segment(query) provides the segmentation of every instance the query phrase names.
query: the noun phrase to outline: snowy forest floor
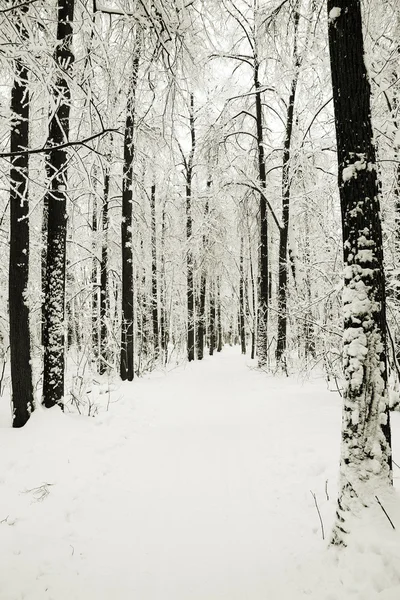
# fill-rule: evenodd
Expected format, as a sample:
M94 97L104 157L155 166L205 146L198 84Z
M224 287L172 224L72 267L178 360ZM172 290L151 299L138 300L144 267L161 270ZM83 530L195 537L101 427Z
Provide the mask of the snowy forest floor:
M303 597L318 600L399 600L400 594L400 504L398 491L381 501L397 528L395 532L378 504L361 520L354 520L350 546L341 552L327 547L336 504L342 398L328 390L323 377L307 380L272 376L259 371L235 349L228 349L219 355L163 373L158 372L115 389L95 418L62 413L57 409L36 411L23 430L8 429L9 411L6 400L1 398L0 465L0 600L296 600ZM394 458L400 464L400 414L392 415ZM324 526L324 541L313 494L316 498ZM395 484L400 485L400 470L395 467Z

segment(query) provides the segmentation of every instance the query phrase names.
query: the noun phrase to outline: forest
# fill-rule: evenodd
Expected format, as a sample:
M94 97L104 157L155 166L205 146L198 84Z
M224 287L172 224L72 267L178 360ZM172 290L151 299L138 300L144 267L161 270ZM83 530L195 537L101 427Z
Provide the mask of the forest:
M0 497L0 555L9 572L0 576L0 600L103 599L137 596L141 600L327 599L398 600L400 592L400 500L397 489L400 443L400 6L398 0L0 0L0 242L5 254L0 270Z

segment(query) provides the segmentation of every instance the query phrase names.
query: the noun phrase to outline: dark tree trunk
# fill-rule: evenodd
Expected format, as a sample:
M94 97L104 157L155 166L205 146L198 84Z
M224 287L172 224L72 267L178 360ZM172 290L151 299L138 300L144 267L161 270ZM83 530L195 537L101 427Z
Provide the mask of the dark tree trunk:
M166 225L166 216L165 205L162 214L161 237L161 300L160 323L160 330L161 346L163 353L163 363L167 361L168 332L167 321L167 315L166 302L167 298L166 289L165 257L165 247Z
M305 284L306 288L305 292L307 305L308 309L307 310L304 331L304 347L306 362L310 356L315 359L315 335L313 322L312 305L312 296L310 271L311 267L310 248L310 227L309 218L310 220L308 202L305 209L305 245L304 260L306 268Z
M68 186L67 181L67 149L51 149L47 155L46 169L49 180L49 190L47 194L48 210L47 257L46 272L45 317L45 335L43 390L43 404L49 408L57 404L63 409L65 348L64 332L65 322L65 276L66 254L66 207ZM72 45L72 26L74 11L74 0L58 0L57 44L54 57L59 71L54 88L54 105L57 107L50 121L48 147L59 145L68 140L69 132L70 100L70 91L67 77L71 75L73 62Z
M9 267L9 312L11 371L11 383L13 418L13 427L20 427L24 426L34 408L31 362L29 312L25 297L28 285L29 265L29 206L28 197L29 155L25 154L11 158L10 179L10 244ZM10 152L17 152L28 148L29 140L29 91L28 70L18 58L15 62L15 76L11 94L12 123L11 127ZM16 25L22 42L28 39L28 34L20 21ZM27 13L28 6L21 6L21 13Z
M218 322L217 329L218 334L217 341L217 352L221 352L223 345L223 341L222 318L221 295L221 280L219 276L217 279L217 324Z
M259 80L259 64L255 58L254 77L256 112L256 124L259 178L259 184L262 191L260 195L260 244L259 267L259 285L257 345L258 361L260 366L266 365L268 360L268 314L269 292L269 275L268 252L268 223L267 204L265 195L266 191L266 174L264 153L262 99L262 95L261 86Z
M239 276L240 277L239 284L239 331L241 346L241 350L242 354L246 354L246 342L245 319L245 289L244 266L244 245L243 238L241 238L240 249Z
M256 292L257 288L256 283L256 278L254 273L252 253L251 250L251 242L250 231L249 234L249 253L250 275L252 304L252 321L251 344L251 359L255 359L256 353L256 340L257 318L257 311Z
M288 273L288 244L289 222L291 177L290 172L291 144L293 128L295 99L300 66L301 61L298 53L297 40L299 17L296 4L296 10L294 14L294 48L293 52L294 62L294 73L287 107L286 126L283 155L282 190L282 213L279 244L278 289L278 317L277 334L276 361L278 366L282 366L286 369L285 355L287 343L287 295Z
M100 277L100 361L99 368L100 374L104 374L108 366L108 340L107 323L109 303L108 263L108 227L109 221L108 217L109 209L110 181L110 165L111 157L109 157L109 163L105 166L104 177L103 206L102 207L102 239L101 254Z
M195 132L194 109L194 95L190 94L189 118L191 139L191 148L186 167L186 223L187 257L187 356L189 362L195 359L195 333L194 310L194 268L192 244L192 193L193 163L196 141Z
M216 337L216 315L215 292L215 284L211 283L210 286L209 293L209 353L211 357L214 354Z
M363 39L360 0L328 0L329 42L338 155L338 176L342 217L344 272L344 345L343 350L345 383L342 428L342 452L337 519L331 542L345 545L348 526L346 519L349 512L376 502L374 497L380 488L388 487L392 480L391 437L387 393L385 291L379 193L370 104L370 85L364 61Z
M44 348L47 344L46 335L46 328L45 324L46 320L46 306L45 302L46 294L46 279L47 257L47 246L48 224L48 203L49 199L47 193L43 200L42 222L41 233L41 239L42 243L41 252L41 280L42 302L42 310L41 333L41 343Z
M91 278L92 286L92 348L94 361L97 369L99 368L99 283L98 279L99 267L97 252L98 238L97 240L98 228L98 214L96 193L91 194L93 198L92 215L92 249L93 253Z
M158 359L160 350L159 341L159 330L158 307L158 282L157 259L157 240L156 229L157 225L156 216L156 185L153 183L151 190L151 227L152 237L151 241L152 257L152 314L153 336L154 356L156 360Z
M135 150L134 145L135 117L136 110L135 103L139 67L140 49L140 31L139 26L136 33L132 72L129 83L125 129L123 175L122 208L121 241L122 255L122 312L121 335L120 375L122 380L132 381L134 377L134 305L133 282L133 237L132 233L133 221L133 174Z

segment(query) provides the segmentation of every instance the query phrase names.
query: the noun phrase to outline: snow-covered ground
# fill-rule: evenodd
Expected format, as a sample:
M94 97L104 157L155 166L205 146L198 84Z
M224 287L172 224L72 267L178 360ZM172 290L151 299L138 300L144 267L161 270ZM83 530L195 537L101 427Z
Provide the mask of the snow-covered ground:
M37 411L23 430L8 429L9 409L1 399L2 428L0 434L0 600L295 600L302 597L317 600L398 600L400 596L400 538L377 503L362 520L354 519L350 548L339 551L326 546L335 511L340 439L341 400L338 394L328 391L323 379L276 378L258 371L233 348L211 358L121 385L110 394L97 395L104 405L95 418L62 413L57 409ZM396 526L400 529L400 501L397 493L380 500ZM393 415L394 460L400 464L400 414ZM321 514L325 535L324 541L315 500ZM400 470L395 466L395 482L399 482Z

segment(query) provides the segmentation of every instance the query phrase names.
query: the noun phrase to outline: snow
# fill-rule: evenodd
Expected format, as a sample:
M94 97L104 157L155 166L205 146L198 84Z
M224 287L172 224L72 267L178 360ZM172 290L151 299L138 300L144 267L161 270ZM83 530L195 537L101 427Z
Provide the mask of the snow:
M98 410L96 418L61 413L58 408L37 410L22 430L9 429L9 407L4 395L1 400L0 476L0 600L124 600L131 597L140 600L295 600L303 598L318 600L397 600L400 596L400 538L378 503L354 518L348 549L338 550L327 545L335 513L340 450L341 398L328 390L323 379L276 378L254 368L255 364L235 349L229 349L216 356L117 386L105 393L105 384L91 391ZM397 492L378 497L396 527L400 527L400 504ZM400 460L400 418L393 414L394 459ZM320 511L325 535L324 541L314 495ZM396 467L395 483L399 483L399 471Z
M340 16L341 12L341 8L339 7L334 7L330 10L329 15L329 21L333 21L337 19Z

